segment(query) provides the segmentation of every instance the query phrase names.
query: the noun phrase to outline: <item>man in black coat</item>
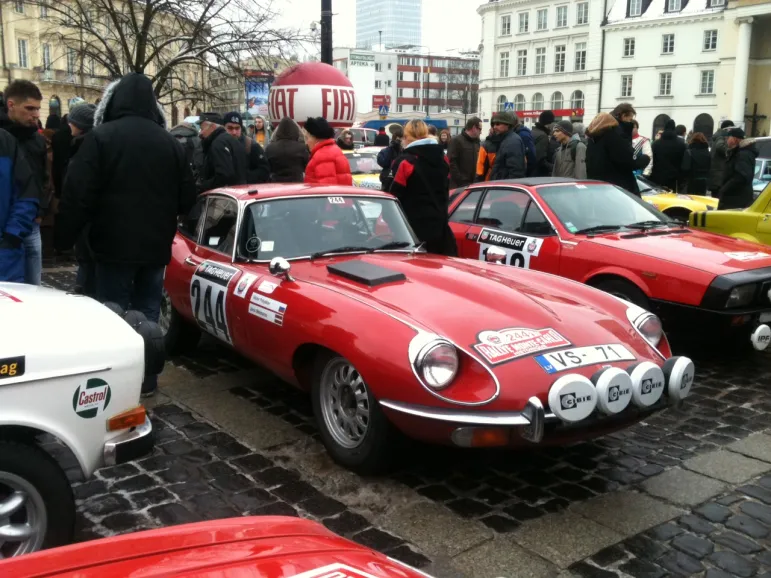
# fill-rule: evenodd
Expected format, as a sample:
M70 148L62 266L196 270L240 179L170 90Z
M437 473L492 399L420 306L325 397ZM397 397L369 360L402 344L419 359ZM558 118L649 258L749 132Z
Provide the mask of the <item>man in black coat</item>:
M718 198L720 189L723 184L726 169L728 148L726 142L728 132L734 127L734 123L730 120L726 120L721 123L720 129L713 135L712 140L710 153L711 157L710 173L708 185L713 197Z
M482 130L482 119L475 117L468 119L463 132L451 140L447 153L450 169L450 189L453 190L457 188L466 186L474 182L480 146L480 137Z
M499 180L523 178L527 175L527 151L523 139L513 130L517 123L516 117L508 112L499 112L492 118L492 125L495 132L503 136L496 155L491 172L490 180Z
M759 153L753 139L745 139L745 133L741 128L735 127L727 131L726 143L728 148L727 160L723 183L719 192L720 199L718 209L742 209L750 206L754 200L753 189L753 182L755 167L755 161Z
M245 147L234 137L229 134L224 127L224 120L222 116L216 113L205 113L200 116L200 123L201 129L199 135L203 144L204 161L197 185L198 192L202 193L214 189L229 186L247 184L247 167Z
M9 84L4 93L5 108L0 108L0 127L12 135L20 146L33 174L33 184L39 203L38 213L29 234L24 238L25 260L25 282L29 284L40 285L42 274L42 245L40 231L40 224L47 211L50 199L46 193L48 180L47 159L47 147L45 139L38 131L38 125L42 96L38 87L28 80L15 80Z
M398 158L402 151L403 127L398 125L391 128L392 138L390 144L387 148L383 148L378 154L377 161L382 170L380 174L381 190L389 192L393 179L393 174L391 170L394 161Z
M681 178L683 159L687 148L684 140L679 137L676 131L675 121L671 119L666 122L661 138L652 143L653 165L651 176L652 181L674 192L678 192L678 182Z
M183 150L166 128L163 112L155 98L151 81L146 75L131 73L108 86L95 113L93 130L86 135L78 152L69 162L55 230L55 244L60 251L71 248L85 227L90 223L89 240L96 265L96 287L98 300L141 311L149 320L157 322L160 312L165 267L170 262L172 243L176 232L178 216L186 214L195 202L196 194L192 174ZM157 387L157 376L148 376L143 385L143 395L152 395Z
M390 142L388 135L386 134L385 127L380 127L374 141L374 146L381 147L385 147L389 146Z
M237 112L229 112L224 117L225 128L228 133L239 141L244 148L247 167L247 184L257 184L270 182L270 168L263 147L252 138L248 137L244 134L242 116Z
M587 178L609 182L639 196L639 190L633 171L645 168L650 160L647 155L639 154L635 160L631 139L627 139L625 129L619 130L619 122L612 114L600 113L595 117L586 130L588 141L586 155L586 166Z

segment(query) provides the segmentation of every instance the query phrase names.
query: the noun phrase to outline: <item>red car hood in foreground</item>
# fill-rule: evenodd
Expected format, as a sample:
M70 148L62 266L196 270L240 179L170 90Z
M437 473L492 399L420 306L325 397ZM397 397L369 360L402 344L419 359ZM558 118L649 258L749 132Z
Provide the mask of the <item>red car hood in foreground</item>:
M587 242L657 258L688 267L695 268L718 275L728 274L758 268L771 267L771 251L766 246L705 232L692 230L691 233L663 235L650 234L636 238L628 238L629 233L606 235L590 238Z
M318 523L296 518L276 517L242 517L166 528L88 542L27 555L0 562L0 576L18 578L46 577L93 578L156 578L165 577L234 578L426 578L427 575L403 565L381 554L337 536Z

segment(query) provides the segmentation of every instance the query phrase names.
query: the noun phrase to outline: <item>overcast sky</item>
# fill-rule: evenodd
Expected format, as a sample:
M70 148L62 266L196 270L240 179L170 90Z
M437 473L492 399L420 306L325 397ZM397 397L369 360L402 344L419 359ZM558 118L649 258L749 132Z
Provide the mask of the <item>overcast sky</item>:
M423 0L423 44L431 47L432 51L441 52L453 49L477 49L481 38L481 18L475 11L481 1L473 0ZM356 13L355 4L356 0L332 0L333 14L333 36L336 46L346 46L355 47ZM282 13L281 24L300 28L307 31L312 21L320 19L320 10L321 0L278 0L273 7L279 7Z

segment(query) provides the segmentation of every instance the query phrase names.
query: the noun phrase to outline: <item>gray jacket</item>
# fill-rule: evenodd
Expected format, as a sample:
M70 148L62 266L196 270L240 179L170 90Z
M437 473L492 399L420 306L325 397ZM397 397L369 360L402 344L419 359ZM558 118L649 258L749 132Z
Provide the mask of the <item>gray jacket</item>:
M554 160L554 164L552 176L557 177L571 178L579 180L583 180L587 178L586 165L586 153L587 147L575 134L569 143L565 145L560 146L556 153Z
M512 128L508 133L500 145L491 172L491 180L497 180L523 178L526 176L526 153L524 143Z
M722 187L727 164L728 160L727 156L728 150L726 140L726 133L731 128L718 130L712 137L711 150L711 161L708 187L710 191L718 191Z

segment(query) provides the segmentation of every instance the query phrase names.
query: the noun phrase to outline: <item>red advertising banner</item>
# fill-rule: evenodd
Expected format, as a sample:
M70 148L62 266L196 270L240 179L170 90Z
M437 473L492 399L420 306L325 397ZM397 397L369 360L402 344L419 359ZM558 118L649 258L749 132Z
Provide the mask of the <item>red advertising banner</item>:
M556 117L583 117L586 109L580 108L576 109L560 109L552 111ZM544 110L533 110L531 111L511 111L519 118L533 118L537 119Z
M391 102L391 95L373 95L372 100L372 105L373 109L379 109L379 107L384 105L390 108Z

